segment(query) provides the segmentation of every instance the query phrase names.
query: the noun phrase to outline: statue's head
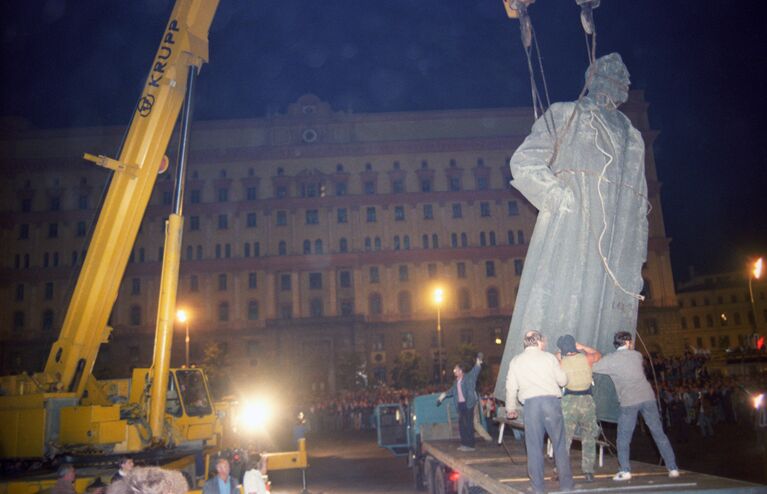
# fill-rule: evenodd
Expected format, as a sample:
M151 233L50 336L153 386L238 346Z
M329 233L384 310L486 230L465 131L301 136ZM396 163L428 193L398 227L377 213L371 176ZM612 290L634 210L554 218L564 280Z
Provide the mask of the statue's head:
M628 91L630 83L629 73L620 56L618 53L613 52L597 59L595 63L590 66L586 73L586 79L589 96L596 101L599 106L612 107L616 107L628 100Z

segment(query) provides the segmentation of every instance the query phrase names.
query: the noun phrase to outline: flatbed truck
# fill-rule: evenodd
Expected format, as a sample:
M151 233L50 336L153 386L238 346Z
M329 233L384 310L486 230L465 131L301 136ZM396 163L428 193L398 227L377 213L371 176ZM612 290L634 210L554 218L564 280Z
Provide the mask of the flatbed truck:
M522 424L517 421L501 421L507 434L501 437L502 442L477 440L475 451L459 451L458 415L450 399L440 406L436 405L438 394L416 396L410 405L392 404L379 405L376 410L378 444L399 456L406 456L417 488L426 490L431 494L518 494L532 492L528 476L525 444L521 437ZM611 480L618 469L617 458L608 454L600 457L600 466L596 469L593 482L586 482L580 472L580 454L576 453L570 457L576 487L573 492L584 493L627 492L654 493L689 493L746 494L767 493L767 486L695 472L682 470L679 478L669 478L666 467L640 462L632 462L632 479L621 483ZM558 491L559 485L555 478L553 461L547 463L545 482L547 492Z

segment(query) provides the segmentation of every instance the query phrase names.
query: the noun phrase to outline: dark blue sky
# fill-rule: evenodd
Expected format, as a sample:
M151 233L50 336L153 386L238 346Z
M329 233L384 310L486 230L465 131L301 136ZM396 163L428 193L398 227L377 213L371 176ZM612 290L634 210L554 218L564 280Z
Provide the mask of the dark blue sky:
M198 80L195 115L197 119L257 117L283 110L301 94L314 93L338 109L366 112L402 111L530 105L529 84L525 58L519 40L517 21L507 20L500 0L386 0L380 3L345 0L222 0L210 34L211 59ZM619 50L632 74L633 87L645 90L653 127L661 131L655 147L667 229L676 279L684 279L691 264L700 272L742 268L750 256L767 254L767 206L764 135L767 107L764 89L767 37L763 2L728 3L654 0L604 0L596 13L599 55ZM40 128L106 124L127 125L173 3L159 0L30 0L26 2L3 2L0 11L3 86L0 92L0 117L21 116ZM574 0L538 0L530 9L537 32L553 100L572 100L578 95L586 65L585 43Z

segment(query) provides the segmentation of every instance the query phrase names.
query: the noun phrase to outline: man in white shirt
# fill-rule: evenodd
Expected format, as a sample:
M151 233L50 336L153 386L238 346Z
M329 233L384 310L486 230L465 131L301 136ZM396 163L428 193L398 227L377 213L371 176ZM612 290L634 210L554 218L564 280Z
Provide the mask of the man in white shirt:
M506 409L509 420L519 416L516 406L517 398L524 406L523 413L529 477L536 493L545 493L544 476L544 434L548 433L554 449L554 455L559 477L560 490L571 490L574 486L566 442L563 414L560 401L561 397L561 388L567 384L567 375L562 369L555 356L545 351L545 341L540 331L527 331L523 338L524 351L512 359L506 381Z

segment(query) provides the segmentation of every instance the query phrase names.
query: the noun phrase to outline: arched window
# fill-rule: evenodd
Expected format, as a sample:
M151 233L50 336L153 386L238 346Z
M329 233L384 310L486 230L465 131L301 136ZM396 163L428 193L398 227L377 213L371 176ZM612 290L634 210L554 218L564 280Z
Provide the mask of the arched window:
M42 319L42 329L45 331L49 331L53 329L54 319L54 313L52 309L47 309L43 312Z
M191 245L186 247L186 256L187 260L192 260L193 258L193 248Z
M422 248L427 249L429 248L429 238L427 234L423 234L422 237Z
M366 237L364 241L364 247L365 251L370 251L372 247L371 239L370 237Z
M311 241L307 239L303 241L303 254L310 254L311 248Z
M369 297L369 313L372 315L380 315L382 312L382 299L380 294L376 293L372 293Z
M286 242L284 241L280 241L278 245L278 255L281 256L285 256L286 254L287 249Z
M451 236L451 247L454 248L458 247L458 237L456 233L452 233Z
M405 250L409 250L410 248L410 240L409 235L405 235L403 239L403 247Z
M393 242L393 246L394 250L400 250L400 237L397 235L398 236L394 236Z
M411 297L410 292L406 291L398 293L398 307L399 313L404 315L412 313L412 308Z
M323 254L323 243L321 239L316 239L315 242L315 254Z
M248 309L247 316L248 320L257 320L259 317L259 306L258 301L254 300L250 300L248 303Z
M509 230L507 233L507 243L510 245L514 245L515 243L515 239L514 232L513 230Z
M436 234L432 234L432 248L439 248L439 244L438 235Z
M346 238L341 238L340 241L339 248L340 253L344 253L348 252L348 242Z
M480 232L480 246L482 247L486 246L487 242L486 240L486 236L485 232Z
M374 242L375 249L376 251L381 250L382 245L380 237L375 237Z
M471 309L471 304L469 288L464 287L459 290L459 309L463 311Z
M196 256L197 260L202 260L203 256L203 249L201 245L198 245L196 248Z
M461 247L467 247L468 245L468 238L466 233L461 233Z
M489 245L492 246L496 246L496 234L494 231L490 231L489 234Z
M499 296L497 288L492 287L487 290L486 294L487 302L487 307L490 309L495 309L499 307Z

